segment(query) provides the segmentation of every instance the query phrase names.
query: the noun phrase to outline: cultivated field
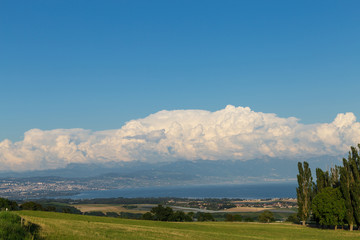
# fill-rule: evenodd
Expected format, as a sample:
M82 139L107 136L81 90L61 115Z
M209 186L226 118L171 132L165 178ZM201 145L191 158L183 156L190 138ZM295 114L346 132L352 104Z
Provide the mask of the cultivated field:
M41 235L47 239L84 239L88 240L95 239L172 239L207 239L255 239L259 240L264 239L296 239L300 240L317 239L331 240L348 239L360 239L360 233L356 231L352 232L341 230L325 230L303 227L297 225L285 224L236 223L222 222L204 222L176 223L121 219L117 218L86 216L81 215L34 211L20 211L19 214L27 220L42 226Z
M122 212L139 213L144 213L151 210L152 206L153 207L157 205L151 205L146 209L141 208L141 205L131 205L135 207L134 209L125 208L123 205L115 204L75 204L71 206L78 208L81 212L86 212L99 211L104 213L109 212L114 212L118 213Z
M130 204L135 208L125 208L123 204L74 204L70 205L78 209L82 212L86 212L99 211L104 213L109 212L114 212L118 213L122 212L139 213L144 213L150 211L152 208L157 206L157 204ZM293 212L293 210L285 209L280 209L264 207L236 207L224 210L220 210L216 211L199 209L183 207L175 206L170 206L175 210L181 210L185 212L193 211L194 213L199 211L215 213L216 212L242 213L259 212L266 210L272 210L286 212Z

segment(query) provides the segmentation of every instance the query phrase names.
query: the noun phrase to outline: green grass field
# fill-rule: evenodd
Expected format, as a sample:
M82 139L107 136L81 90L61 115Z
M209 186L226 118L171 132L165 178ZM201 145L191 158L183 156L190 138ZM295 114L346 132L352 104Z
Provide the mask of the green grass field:
M356 231L352 232L341 230L326 230L316 229L289 224L275 223L271 224L249 223L211 222L201 222L179 223L162 222L135 220L130 220L117 218L99 217L70 214L48 212L32 211L21 211L17 213L27 220L42 226L41 235L46 239L116 239L202 239L254 239L258 240L265 239L296 239L300 240L319 239L329 240L352 239L360 239L360 232Z

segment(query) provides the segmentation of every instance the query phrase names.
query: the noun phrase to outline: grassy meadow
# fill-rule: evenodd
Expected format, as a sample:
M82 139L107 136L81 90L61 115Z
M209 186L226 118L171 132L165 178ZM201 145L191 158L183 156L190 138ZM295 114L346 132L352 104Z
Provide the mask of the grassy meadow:
M303 227L296 225L280 223L264 224L259 223L217 222L161 222L102 217L89 216L70 214L49 212L33 211L21 211L17 213L27 220L32 222L41 226L41 235L46 239L87 239L85 240L95 239L175 239L255 239L259 240L264 239L302 239L306 240L311 239L337 240L342 239L360 239L360 232L356 231L352 232L341 230L326 230Z

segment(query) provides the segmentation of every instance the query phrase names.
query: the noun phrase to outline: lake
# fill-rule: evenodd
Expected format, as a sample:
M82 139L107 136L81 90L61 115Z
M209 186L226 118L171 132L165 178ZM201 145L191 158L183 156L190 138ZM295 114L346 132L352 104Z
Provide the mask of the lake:
M72 199L82 199L105 198L111 198L122 197L126 198L145 197L167 197L190 198L230 198L253 199L278 198L296 198L296 191L297 183L293 182L291 183L275 183L253 184L220 185L207 185L185 186L173 186L153 187L131 188L97 191L88 191L69 197Z

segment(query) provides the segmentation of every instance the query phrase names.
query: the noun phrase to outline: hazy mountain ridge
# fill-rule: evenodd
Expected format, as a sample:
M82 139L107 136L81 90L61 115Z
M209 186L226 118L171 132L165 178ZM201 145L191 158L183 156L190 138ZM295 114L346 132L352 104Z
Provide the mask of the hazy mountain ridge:
M259 177L280 179L285 178L296 178L298 161L308 161L314 174L317 167L324 169L330 168L332 166L341 164L341 157L327 156L313 158L292 160L272 158L270 159L257 159L246 161L220 160L215 161L211 160L201 160L193 161L183 160L168 162L149 163L138 161L113 163L108 163L103 165L99 164L89 164L71 163L64 168L58 169L20 172L5 172L1 173L2 177L28 178L29 177L44 177L81 178L97 178L114 176L133 177L137 178L139 177L172 176L178 180L181 176L185 179L217 178L229 179L239 177Z
M208 160L163 162L159 163L129 162L112 163L104 165L94 164L69 164L66 168L50 170L20 172L9 172L0 174L0 195L7 198L20 199L37 198L74 195L86 191L128 188L162 186L180 186L226 184L262 183L267 182L292 182L296 181L297 169L297 160L279 159L257 159L249 161L238 161L224 160L212 161ZM332 166L341 164L340 157L333 157L325 156L320 158L304 159L299 159L299 161L308 161L315 178L315 169L318 167L326 169Z

